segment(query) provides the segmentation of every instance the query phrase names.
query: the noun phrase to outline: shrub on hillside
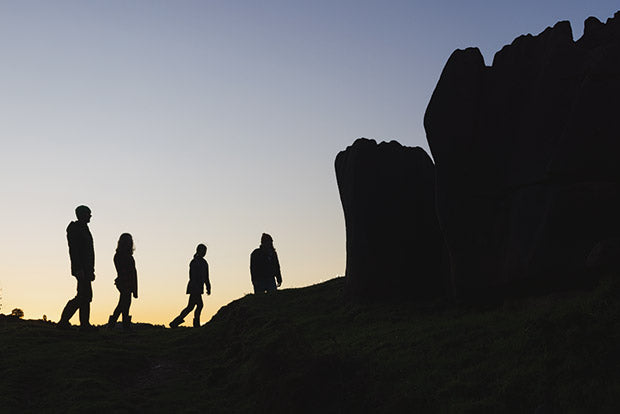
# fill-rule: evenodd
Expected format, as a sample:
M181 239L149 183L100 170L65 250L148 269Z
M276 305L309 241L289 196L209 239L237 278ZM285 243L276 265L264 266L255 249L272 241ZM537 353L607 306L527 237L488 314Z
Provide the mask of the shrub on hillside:
M13 317L19 318L23 318L24 314L23 310L18 308L16 308L12 310L11 315Z

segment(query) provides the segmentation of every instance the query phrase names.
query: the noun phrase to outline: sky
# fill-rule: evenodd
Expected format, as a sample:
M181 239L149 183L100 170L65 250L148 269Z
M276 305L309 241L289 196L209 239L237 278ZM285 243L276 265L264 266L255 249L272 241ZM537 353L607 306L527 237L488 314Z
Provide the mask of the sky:
M429 149L421 120L445 62L456 48L479 47L489 65L495 52L521 34L536 34L560 20L570 20L575 40L583 34L583 20L592 15L604 21L620 8L617 1L548 0L542 1L381 0L47 1L0 1L0 290L0 313L22 308L26 318L58 320L65 303L75 295L76 281L71 275L65 231L77 205L87 204L93 212L90 228L94 238L96 261L91 323L105 323L118 302L112 258L120 233L129 232L134 238L140 297L131 304L132 321L167 325L187 303L188 266L198 243L207 244L213 294L204 297L203 323L222 306L251 292L249 257L264 232L272 234L282 267L283 289L305 287L345 274L345 227L333 166L336 155L361 136Z

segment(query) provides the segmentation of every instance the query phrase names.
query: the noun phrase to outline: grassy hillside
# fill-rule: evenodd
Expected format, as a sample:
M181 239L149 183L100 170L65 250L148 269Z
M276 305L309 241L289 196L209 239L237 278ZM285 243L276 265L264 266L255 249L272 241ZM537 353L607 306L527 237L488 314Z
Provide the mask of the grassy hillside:
M569 293L512 302L490 310L469 309L443 303L362 305L343 300L344 279L340 278L303 289L284 290L270 296L249 295L222 308L207 325L199 329L181 328L174 330L142 325L129 334L119 330L94 333L58 330L49 322L0 319L0 412L83 412L87 410L122 412L331 412L533 412L538 408L553 412L620 412L620 313L618 284L610 278L594 291Z

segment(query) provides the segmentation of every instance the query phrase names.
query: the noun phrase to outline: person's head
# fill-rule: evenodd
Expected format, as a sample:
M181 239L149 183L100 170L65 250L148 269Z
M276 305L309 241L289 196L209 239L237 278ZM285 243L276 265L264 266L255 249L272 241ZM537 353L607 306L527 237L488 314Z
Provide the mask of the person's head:
M118 253L125 253L132 254L134 250L134 246L133 241L131 234L127 233L123 233L119 238L116 251Z
M207 249L206 245L205 245L201 243L200 245L199 243L196 249L195 257L203 257L206 255Z
M267 233L263 233L261 237L261 246L272 247L273 247L273 241L272 237L268 234Z
M79 205L81 206L76 207L75 212L77 219L81 222L88 223L90 220L92 214L90 208L84 205Z

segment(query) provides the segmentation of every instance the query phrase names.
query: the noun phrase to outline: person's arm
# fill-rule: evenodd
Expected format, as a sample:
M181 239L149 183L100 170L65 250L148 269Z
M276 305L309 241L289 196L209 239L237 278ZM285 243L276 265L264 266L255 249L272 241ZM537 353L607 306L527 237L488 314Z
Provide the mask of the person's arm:
M250 262L250 266L251 280L253 281L255 280L256 270L257 270L256 267L257 266L256 261L257 261L256 256L257 255L256 250L251 253Z
M80 280L84 275L84 268L82 263L81 256L79 249L79 237L76 231L75 226L72 222L67 229L67 237L69 252L71 267L71 274Z
M196 263L195 259L190 260L189 271L189 279L187 287L187 293L189 294L191 290L195 289L195 285L198 285L199 289L200 287L200 281L202 276L199 271L197 271L196 267Z
M280 287L282 283L282 279L279 261L278 258L277 254L274 250L274 255L275 269L276 273L275 275L277 283L277 286Z
M206 288L206 292L208 296L209 295L211 294L211 286L209 276L209 267L207 262L205 261L206 266L205 267L205 276L204 280Z
M80 227L81 239L80 241L81 245L81 257L84 272L89 279L89 280L94 281L95 279L95 259L93 239L89 229L85 224L84 227Z
M132 280L133 294L134 298L138 299L138 288L137 275L137 271L135 265L135 260L132 256L131 258L132 272Z

